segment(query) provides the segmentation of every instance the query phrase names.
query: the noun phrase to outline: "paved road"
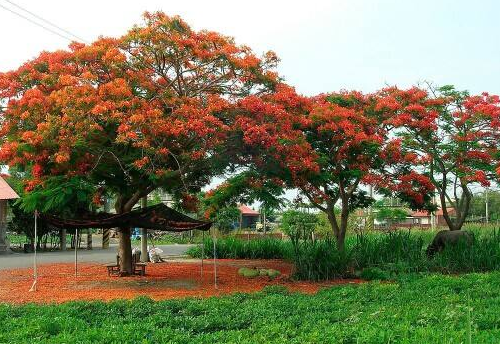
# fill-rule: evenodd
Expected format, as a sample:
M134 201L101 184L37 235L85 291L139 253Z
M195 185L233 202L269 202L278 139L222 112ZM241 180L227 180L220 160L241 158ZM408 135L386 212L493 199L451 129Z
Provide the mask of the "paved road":
M78 250L78 258L79 262L86 262L107 263L116 261L117 245L111 245L109 249L95 248L91 250L82 249ZM8 254L0 254L0 270L4 269L28 267L33 266L33 253L10 253ZM74 262L74 250L67 250L69 251L39 252L37 255L38 264L55 263ZM177 256L185 254L188 248L195 245L158 245L157 247L161 248L164 256Z

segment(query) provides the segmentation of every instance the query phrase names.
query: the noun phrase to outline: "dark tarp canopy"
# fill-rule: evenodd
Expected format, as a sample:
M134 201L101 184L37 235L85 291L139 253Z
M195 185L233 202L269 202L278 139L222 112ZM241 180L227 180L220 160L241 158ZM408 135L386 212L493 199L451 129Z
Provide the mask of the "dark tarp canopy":
M144 228L163 231L180 232L187 231L195 229L205 231L210 229L212 223L196 220L173 209L163 204L159 204L121 214L114 214L102 212L98 213L88 213L77 219L67 219L48 214L41 214L40 217L48 224L57 228L74 229L97 228L118 228L123 227L136 228Z

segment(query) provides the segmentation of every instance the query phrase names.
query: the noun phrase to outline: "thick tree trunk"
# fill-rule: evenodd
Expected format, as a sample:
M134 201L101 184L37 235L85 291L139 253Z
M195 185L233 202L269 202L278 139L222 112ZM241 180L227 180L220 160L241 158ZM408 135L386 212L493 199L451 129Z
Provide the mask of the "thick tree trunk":
M126 227L121 227L123 228L119 228L118 236L119 242L119 255L120 275L123 276L129 275L133 273L132 268L132 259L131 236L131 229Z
M128 227L119 227L118 230L119 247L118 251L119 259L120 276L125 276L133 274L132 267L132 258L131 235L131 229ZM117 213L123 213L127 212L131 210L133 206L124 202L124 197L118 195L115 207Z

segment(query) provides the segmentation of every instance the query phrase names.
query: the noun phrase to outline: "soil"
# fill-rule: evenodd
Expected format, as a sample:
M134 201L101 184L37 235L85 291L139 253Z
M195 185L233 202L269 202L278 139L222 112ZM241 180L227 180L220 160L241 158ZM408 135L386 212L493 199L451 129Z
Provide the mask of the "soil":
M217 261L217 290L214 284L214 269L213 260L204 261L203 272L201 276L201 262L167 262L154 264L148 263L145 276L115 277L107 275L106 267L99 264L80 264L78 270L78 277L75 277L74 264L63 263L42 265L38 267L38 279L36 291L29 292L33 282L33 270L28 268L5 270L0 271L0 302L19 304L32 302L39 303L58 303L76 300L100 300L107 301L115 299L132 299L139 296L148 296L156 300L187 297L205 297L216 296L238 292L255 292L272 285L284 286L291 291L307 293L315 293L322 288L345 283L360 283L362 280L350 279L344 279L318 283L293 280L289 278L293 268L292 264L279 260L233 260L223 259ZM278 270L282 273L277 279L271 279L266 276L247 278L239 275L237 270L242 267L257 268L269 268Z

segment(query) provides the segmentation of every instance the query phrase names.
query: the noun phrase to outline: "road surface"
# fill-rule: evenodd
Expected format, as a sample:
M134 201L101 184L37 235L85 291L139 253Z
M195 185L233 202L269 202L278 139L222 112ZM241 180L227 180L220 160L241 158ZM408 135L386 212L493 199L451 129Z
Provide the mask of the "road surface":
M108 263L116 261L116 257L118 246L112 244L109 249L102 249L98 247L91 250L87 250L84 248L78 250L78 262ZM7 254L0 254L0 270L5 269L31 267L33 264L34 253L16 253L12 252ZM75 255L74 250L69 250L65 251L43 252L37 253L37 260L38 264L57 263L65 263L74 262ZM189 247L195 246L194 245L184 244L175 244L171 245L156 245L163 250L162 256L177 256L184 255Z

